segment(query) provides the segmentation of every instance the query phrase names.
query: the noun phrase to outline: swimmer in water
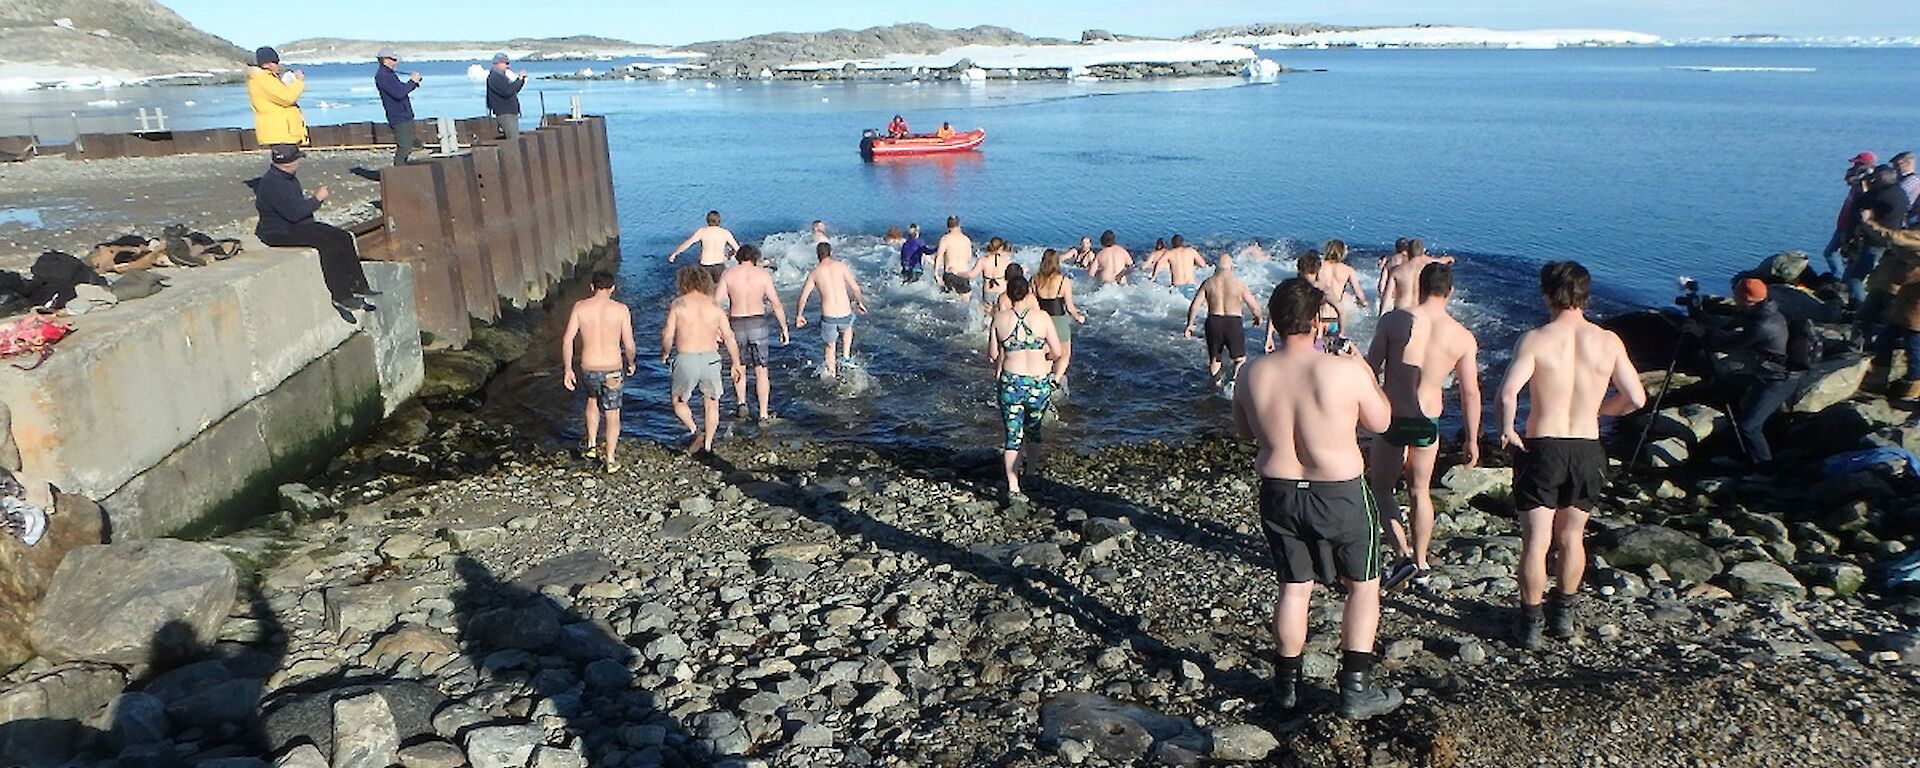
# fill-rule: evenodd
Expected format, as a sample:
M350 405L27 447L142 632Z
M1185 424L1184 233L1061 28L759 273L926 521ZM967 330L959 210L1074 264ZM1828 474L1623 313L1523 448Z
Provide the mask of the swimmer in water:
M1361 309L1368 308L1368 300L1356 269L1345 263L1348 253L1347 245L1343 241L1336 239L1326 242L1320 273L1314 283L1329 295L1329 299L1339 310L1343 328L1351 325L1347 308L1347 298L1350 294Z
M1383 315L1395 308L1391 303L1389 293L1386 289L1391 272L1406 261L1409 247L1409 238L1401 237L1396 240L1394 253L1381 257L1377 266L1377 276L1376 295L1381 298L1375 305L1377 315Z
M1075 323L1085 324L1087 317L1076 305L1073 298L1073 283L1061 267L1061 257L1054 249L1048 249L1043 255L1037 272L1031 283L1038 306L1052 318L1060 348L1059 370L1063 389L1071 361Z
M829 238L826 226L824 222L820 220L814 220L811 226L811 234L816 244L821 243L829 242Z
M1216 387L1229 392L1246 360L1242 307L1251 310L1256 328L1262 323L1262 314L1258 303L1244 282L1233 271L1233 257L1222 253L1213 274L1200 285L1189 306L1184 334L1186 338L1193 338L1195 325L1202 307L1206 308L1207 315L1204 329L1210 375ZM1231 358L1233 368L1222 377L1224 358Z
M1183 235L1174 235L1171 242L1171 247L1163 256L1159 265L1155 266L1150 274L1149 281L1156 281L1161 266L1165 267L1168 273L1171 286L1184 297L1193 299L1198 291L1197 269L1209 266L1199 251L1186 244Z
M669 263L674 263L679 255L697 243L701 246L699 266L708 272L709 285L715 285L728 267L727 261L738 248L739 244L732 233L721 225L721 213L710 210L706 215L706 225L698 229L667 256Z
M961 275L969 273L974 269L974 246L972 240L962 231L960 217L950 216L947 220L947 233L940 239L935 254L932 269L941 280L943 292L970 298L972 291L971 281Z
M1074 266L1083 270L1092 270L1096 253L1093 248L1091 238L1083 237L1079 244L1067 252L1065 260Z
M1106 230L1100 237L1101 250L1096 254L1090 273L1096 284L1123 283L1128 279L1135 266L1133 258L1125 248L1118 245L1116 234L1111 230Z
M984 307L990 312L997 306L1000 298L1005 292L1004 283L1008 266L1012 263L1010 246L1001 238L995 237L990 239L986 252L975 264L973 268L960 276L969 279L977 276L982 278L981 300Z
M1143 267L1148 270L1150 275L1157 274L1159 264L1165 257L1168 249L1166 238L1158 238L1155 243L1153 249L1148 255L1143 263Z
M853 366L852 346L854 335L855 311L863 315L868 313L854 272L843 262L835 257L830 243L821 243L816 246L818 263L804 281L796 307L795 328L806 328L805 311L811 295L817 289L821 296L821 331L824 348L823 371L827 378L837 378L840 367Z
M1249 260L1266 261L1271 258L1267 250L1261 246L1257 240L1253 240L1240 250L1240 260Z
M1419 276L1428 264L1437 263L1454 264L1456 260L1452 256L1435 257L1428 254L1422 240L1416 238L1408 241L1407 257L1400 265L1389 272L1386 285L1381 292L1382 302L1389 309L1414 306L1419 303L1418 288Z

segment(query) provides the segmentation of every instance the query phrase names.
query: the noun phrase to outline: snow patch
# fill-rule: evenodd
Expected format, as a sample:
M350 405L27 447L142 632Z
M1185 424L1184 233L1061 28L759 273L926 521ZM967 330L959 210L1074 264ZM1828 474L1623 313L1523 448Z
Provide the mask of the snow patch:
M840 69L851 63L860 69L905 69L917 67L945 69L967 59L981 69L1069 69L1118 64L1170 64L1187 62L1240 61L1255 59L1256 53L1247 47L1217 42L1162 41L1114 41L1089 44L1033 45L967 45L932 54L899 54L867 59L849 59L793 65L794 70L821 70Z
M1660 45L1661 39L1655 35L1621 30L1587 29L1498 30L1478 27L1436 26L1384 28L1337 32L1319 32L1301 35L1246 36L1223 38L1221 42L1236 43L1266 49L1348 47L1369 48L1442 47L1477 47L1523 49L1538 49L1598 45Z

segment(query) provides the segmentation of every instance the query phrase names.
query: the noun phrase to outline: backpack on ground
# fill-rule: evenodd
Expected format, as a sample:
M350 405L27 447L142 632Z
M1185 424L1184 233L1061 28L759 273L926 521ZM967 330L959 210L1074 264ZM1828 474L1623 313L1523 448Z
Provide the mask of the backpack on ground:
M1825 359L1825 344L1817 325L1810 316L1788 319L1788 337L1785 356L1786 367L1792 371L1809 371Z
M39 256L30 268L31 278L24 287L26 296L35 304L58 309L74 298L76 286L89 283L99 285L105 283L90 265L73 255L59 251L47 251Z
M1804 278L1809 268L1809 259L1806 253L1801 251L1788 251L1776 254L1763 260L1751 274L1765 282L1772 284L1797 284Z

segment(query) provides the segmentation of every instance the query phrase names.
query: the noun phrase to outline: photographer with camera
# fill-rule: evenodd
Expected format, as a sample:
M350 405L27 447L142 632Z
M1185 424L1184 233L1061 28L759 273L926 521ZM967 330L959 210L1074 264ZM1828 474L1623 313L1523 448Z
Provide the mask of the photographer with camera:
M1837 218L1835 231L1823 252L1823 257L1833 278L1841 279L1846 269L1845 255L1841 253L1851 240L1859 218L1857 203L1860 196L1864 193L1872 171L1878 159L1872 152L1861 152L1850 160L1850 165L1843 178L1848 190Z
M1688 296L1679 300L1691 317L1682 327L1688 334L1700 337L1710 350L1725 357L1714 367L1721 376L1725 391L1742 393L1731 413L1750 464L1759 469L1772 465L1773 456L1763 428L1797 390L1803 375L1789 364L1790 323L1770 296L1767 284L1757 278L1742 276L1733 280L1733 294L1740 313L1723 328L1709 329L1701 321L1703 302L1698 299L1697 284L1688 283Z

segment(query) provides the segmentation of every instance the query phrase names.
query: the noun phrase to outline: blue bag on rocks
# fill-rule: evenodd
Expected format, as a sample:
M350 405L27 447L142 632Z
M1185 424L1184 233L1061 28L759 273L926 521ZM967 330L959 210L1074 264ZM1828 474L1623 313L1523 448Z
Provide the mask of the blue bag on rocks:
M1834 455L1822 463L1822 476L1828 479L1868 471L1878 466L1903 467L1910 475L1920 476L1920 456L1899 448L1882 447Z

